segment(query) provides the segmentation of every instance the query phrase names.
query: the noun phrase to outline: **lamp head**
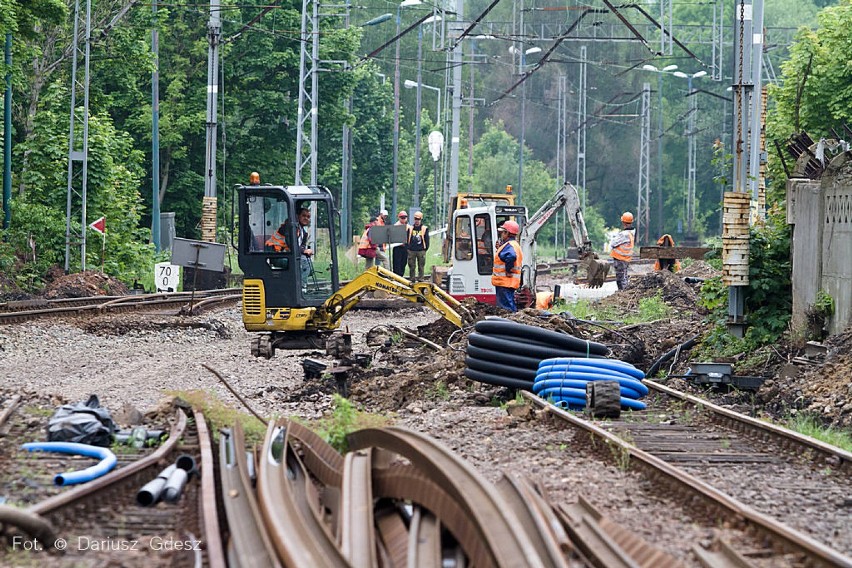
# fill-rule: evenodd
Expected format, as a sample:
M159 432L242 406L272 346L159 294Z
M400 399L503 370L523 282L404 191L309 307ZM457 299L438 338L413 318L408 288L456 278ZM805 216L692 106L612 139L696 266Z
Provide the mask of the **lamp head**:
M678 69L678 66L674 64L663 67L662 70L664 72L669 72Z

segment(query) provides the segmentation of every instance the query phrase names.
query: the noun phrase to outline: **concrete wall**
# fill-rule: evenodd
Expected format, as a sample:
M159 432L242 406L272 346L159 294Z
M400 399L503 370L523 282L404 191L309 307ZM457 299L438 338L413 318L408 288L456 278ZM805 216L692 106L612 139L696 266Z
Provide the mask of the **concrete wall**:
M794 329L803 329L806 324L806 311L815 301L821 285L822 263L822 248L820 236L822 232L823 219L822 210L823 200L820 180L798 179L788 179L786 188L787 216L788 223L793 225L791 250L792 256L792 272L791 276L793 305L792 324Z
M829 334L839 334L852 324L852 153L844 152L833 159L821 177L822 206L821 241L822 260L821 271L821 288L835 300L835 315L830 319Z

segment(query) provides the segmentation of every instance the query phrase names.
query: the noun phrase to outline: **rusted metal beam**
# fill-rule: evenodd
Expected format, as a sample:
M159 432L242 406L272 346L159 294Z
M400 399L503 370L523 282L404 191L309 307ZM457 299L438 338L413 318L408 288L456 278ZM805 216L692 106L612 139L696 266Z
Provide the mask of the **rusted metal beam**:
M703 260L706 254L712 248L702 247L670 247L642 246L640 250L640 259L674 259L689 258L699 260Z

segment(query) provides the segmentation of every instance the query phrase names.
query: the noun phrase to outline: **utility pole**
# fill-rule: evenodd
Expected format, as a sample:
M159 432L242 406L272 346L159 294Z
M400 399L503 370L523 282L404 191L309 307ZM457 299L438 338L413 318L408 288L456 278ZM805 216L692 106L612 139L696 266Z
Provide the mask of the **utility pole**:
M581 204L584 211L586 207L586 135L587 111L587 49L584 44L580 49L580 66L578 96L578 108L577 115L578 125L576 137L577 142L576 173L576 185L581 188Z
M218 95L218 77L219 47L221 39L221 25L219 0L210 0L210 17L208 23L208 49L206 129L205 183L201 222L201 240L215 243L216 237L217 194L216 185L216 150Z
M159 142L159 64L158 53L159 37L157 17L158 0L153 0L152 5L153 24L152 33L152 52L154 60L154 68L152 72L152 241L158 254L161 250L160 202L159 197L160 183Z
M89 72L91 33L91 0L85 0L85 12L81 13L80 0L75 0L72 51L71 99L67 180L65 250L65 261L64 268L66 273L70 272L72 245L80 244L80 262L81 272L86 270L86 233L88 226L86 214L87 203L88 149ZM82 141L78 141L76 131L77 96L82 95L83 107L80 117L83 126ZM78 64L82 56L84 70L83 83L78 83ZM84 49L80 54L78 38L83 25ZM78 230L74 223L74 215L79 215L80 225ZM75 182L79 176L79 186L75 187Z
M4 111L4 161L3 184L3 229L9 229L11 222L11 159L12 137L11 111L12 93L12 79L11 75L12 53L12 33L7 33L5 37L5 63L7 70L5 78Z
M649 174L650 150L650 98L651 94L650 83L646 82L643 86L641 101L640 149L639 156L639 176L637 207L637 215L638 225L637 229L638 243L646 243L650 242L649 224L650 220L650 178Z
M695 216L696 184L696 162L697 146L696 133L697 98L693 92L692 87L693 76L689 76L688 81L688 93L689 103L687 128L688 148L687 189L686 218L687 216L686 237L691 241L695 241L694 229L693 225Z
M300 70L295 167L295 185L304 185L305 168L309 166L309 185L315 185L317 180L317 118L319 93L317 67L319 63L319 24L318 3L314 0L302 0L300 39ZM305 110L305 105L309 103L309 111Z
M463 42L457 41L464 29L463 14L465 0L456 0L456 18L448 27L449 36L454 46L450 53L450 66L452 70L452 115L450 143L450 172L448 192L448 199L458 195L460 139L460 115L462 100L462 70Z

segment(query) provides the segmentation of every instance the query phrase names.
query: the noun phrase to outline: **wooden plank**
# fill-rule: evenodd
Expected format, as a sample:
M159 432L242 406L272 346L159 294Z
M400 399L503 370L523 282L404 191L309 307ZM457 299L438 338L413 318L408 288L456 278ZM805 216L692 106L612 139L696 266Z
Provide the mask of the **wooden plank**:
M700 260L704 259L705 255L712 248L702 247L677 247L644 246L640 248L640 258L645 259L675 259L688 258Z

